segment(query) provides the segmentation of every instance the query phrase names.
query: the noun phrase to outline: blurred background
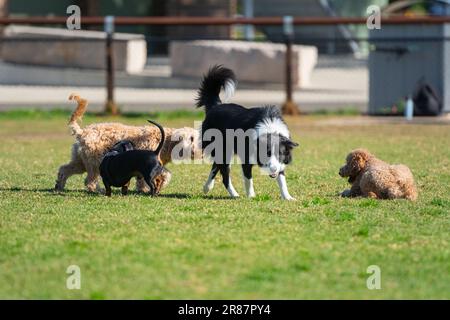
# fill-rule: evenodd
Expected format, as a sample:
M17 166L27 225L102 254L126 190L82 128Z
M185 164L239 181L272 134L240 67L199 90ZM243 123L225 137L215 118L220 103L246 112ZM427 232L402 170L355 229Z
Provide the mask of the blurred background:
M202 75L211 65L219 63L234 69L240 82L234 101L246 105L269 104L283 105L286 100L286 41L292 41L290 60L290 85L292 89L292 100L301 112L343 112L379 115L403 115L409 102L414 102L414 110L417 115L435 115L449 113L450 85L449 50L450 20L437 23L397 24L382 25L380 29L369 30L366 24L333 24L295 25L292 35L286 36L286 27L283 23L267 25L152 25L136 22L115 25L112 46L114 73L107 75L108 55L104 25L83 23L84 17L172 17L174 22L185 17L238 18L285 17L332 19L338 17L366 18L371 5L379 6L383 17L426 17L431 19L450 15L450 1L382 0L170 0L80 0L76 1L56 0L27 1L23 0L0 0L0 17L15 19L34 17L70 17L67 8L76 4L81 10L81 30L69 30L64 23L33 23L25 19L12 21L2 20L0 41L0 111L21 108L72 108L66 101L69 94L75 91L89 99L91 112L104 110L106 100L111 99L123 111L146 111L178 109L192 109L195 93ZM114 91L108 95L107 84L112 78Z

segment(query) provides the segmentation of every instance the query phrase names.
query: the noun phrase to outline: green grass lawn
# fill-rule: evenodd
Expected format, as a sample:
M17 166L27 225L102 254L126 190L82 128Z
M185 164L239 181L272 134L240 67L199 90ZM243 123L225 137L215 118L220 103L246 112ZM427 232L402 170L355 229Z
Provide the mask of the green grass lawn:
M323 125L330 116L311 116L287 120L293 135L301 145L295 152L293 165L286 170L289 187L297 202L281 202L276 182L255 172L256 199L230 199L220 182L208 197L202 195L202 186L209 173L209 165L168 165L174 176L171 183L158 198L135 194L124 197L116 192L112 198L84 193L82 176L70 179L65 193L51 192L58 167L69 159L72 138L66 126L68 113L7 113L0 115L0 298L89 299L135 298L140 299L304 299L327 298L336 299L429 298L450 299L450 126L426 125L387 125L355 126ZM415 175L420 193L418 202L339 198L337 193L349 186L337 173L348 151L361 145L389 162L408 164ZM192 125L195 119L201 119L201 114L152 114L165 126ZM81 290L66 290L66 269L70 264L81 267ZM381 267L381 290L367 290L367 268L370 264ZM235 188L244 195L239 166L234 166L232 172ZM126 123L144 125L146 117L136 115L116 120ZM90 116L83 123L107 120Z

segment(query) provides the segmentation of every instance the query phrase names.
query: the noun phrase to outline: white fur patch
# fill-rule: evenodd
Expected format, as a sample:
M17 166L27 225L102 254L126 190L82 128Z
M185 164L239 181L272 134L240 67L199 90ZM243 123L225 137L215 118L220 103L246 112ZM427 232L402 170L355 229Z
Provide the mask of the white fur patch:
M287 138L290 138L290 134L288 129L286 125L281 119L277 118L266 118L256 124L257 137L267 134L279 134Z
M231 182L231 179L229 179L229 185L227 189L227 190L229 194L232 198L236 198L240 196L239 195L234 188Z
M230 79L225 82L223 93L223 102L226 102L233 96L236 89L236 83Z
M259 168L262 170L263 175L278 174L286 169L284 164L279 162L279 160L275 157L272 156L269 160L270 161Z
M244 174L244 172L242 172L242 174L244 182L244 186L246 191L247 197L252 198L256 196L254 189L253 183L253 179L252 178L248 179Z
M214 179L214 175L212 171L211 171L207 181L206 182L203 188L203 192L206 194L214 188L215 181Z
M289 201L296 200L289 194L288 190L285 176L283 175L279 175L277 178L277 180L280 190L282 198Z

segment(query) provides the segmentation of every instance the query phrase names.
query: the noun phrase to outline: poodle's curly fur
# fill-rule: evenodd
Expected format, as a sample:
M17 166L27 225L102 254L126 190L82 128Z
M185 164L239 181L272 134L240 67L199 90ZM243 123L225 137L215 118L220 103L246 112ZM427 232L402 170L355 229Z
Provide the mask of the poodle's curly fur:
M407 166L401 164L397 165L391 165L377 158L368 151L363 149L357 149L349 153L346 159L346 164L340 168L339 174L343 177L349 177L349 182L351 186L350 190L345 190L341 195L344 197L355 197L359 196L382 199L397 199L402 198L415 201L418 195L413 176L410 170Z
M68 124L76 141L72 147L72 152L71 161L59 168L56 181L55 190L60 191L64 190L65 185L68 178L73 175L87 172L87 176L84 183L89 191L94 192L100 190L98 182L100 174L99 167L103 156L113 145L122 140L128 140L132 142L136 149L147 150L154 150L157 146L161 138L159 130L153 126L130 126L117 123L99 123L90 125L82 129L78 123L86 110L88 101L73 93L68 100L75 100L78 105L71 117ZM186 127L181 129L165 128L166 138L160 156L163 166L172 160L171 154L174 147L178 145L181 152L189 149L190 153L186 152L176 155L182 158L196 159L201 157L201 151L198 147L198 131L193 128ZM137 182L137 190L146 192L149 188L143 180L139 179ZM170 179L170 175L166 177L160 177L158 182L161 186L165 186Z

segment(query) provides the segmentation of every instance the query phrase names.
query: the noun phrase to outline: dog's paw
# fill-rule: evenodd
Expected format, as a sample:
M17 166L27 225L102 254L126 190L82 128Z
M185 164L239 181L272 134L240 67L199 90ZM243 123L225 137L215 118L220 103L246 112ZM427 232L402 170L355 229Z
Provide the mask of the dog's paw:
M206 183L203 187L203 192L206 194L210 192L214 187L214 181L213 181L209 183Z
M231 184L230 185L227 189L228 192L231 198L239 198L239 195Z
M295 201L297 200L293 197L289 195L289 196L284 197L283 199L289 201Z
M339 195L342 197L349 197L351 196L351 192L348 188L347 190L345 190Z

